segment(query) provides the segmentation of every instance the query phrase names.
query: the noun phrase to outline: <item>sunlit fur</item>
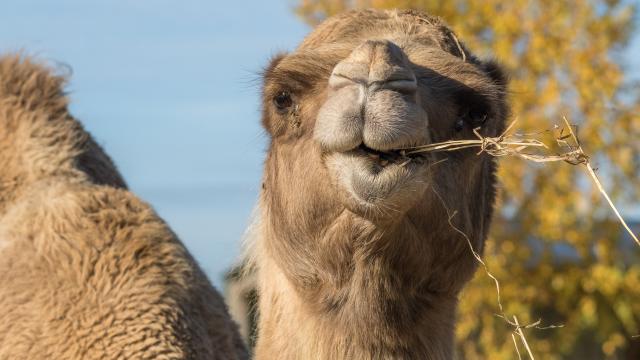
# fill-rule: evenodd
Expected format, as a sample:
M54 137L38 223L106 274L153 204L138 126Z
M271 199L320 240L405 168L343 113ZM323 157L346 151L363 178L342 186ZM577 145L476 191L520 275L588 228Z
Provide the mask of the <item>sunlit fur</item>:
M485 154L477 155L474 150L429 155L404 166L394 164L377 171L373 163L349 149L362 140L368 147L387 149L448 140L474 137L472 129L481 125L481 133L492 137L502 131L508 111L505 98L506 81L496 63L475 58L439 19L413 11L352 11L329 19L312 32L293 53L277 56L264 72L263 124L270 137L259 207L250 254L258 275L260 315L256 353L257 359L450 359L453 355L453 335L458 295L477 267L465 237L452 228L452 224L466 234L477 251L482 251L492 214L495 194L495 161ZM378 75L388 85L393 79L377 53L389 64L397 64L407 83L391 83L392 90L378 100L365 102L342 88L351 84L329 84L332 73L347 71L347 79L366 74L365 83ZM292 104L289 109L275 107L274 100L281 93L291 94ZM366 136L371 116L381 120L380 129L388 134L378 138L375 128ZM464 128L455 130L457 120L466 119ZM417 89L410 89L411 73L416 79ZM345 120L355 125L340 130ZM348 110L356 102L359 110Z
M150 207L130 193L112 162L68 111L66 97L62 90L65 80L44 66L17 56L4 56L0 61L0 359L245 359L247 354L221 298L175 235Z

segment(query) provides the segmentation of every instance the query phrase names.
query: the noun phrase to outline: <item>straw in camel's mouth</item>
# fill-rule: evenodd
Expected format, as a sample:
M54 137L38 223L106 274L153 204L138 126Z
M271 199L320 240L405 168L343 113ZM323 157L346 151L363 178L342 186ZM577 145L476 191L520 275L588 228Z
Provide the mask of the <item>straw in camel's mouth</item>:
M416 153L412 154L410 150L399 149L377 150L362 143L349 151L329 153L325 159L329 172L340 188L345 189L348 195L346 199L353 199L346 202L351 210L365 215L381 206L399 206L400 203L411 202L410 198L415 194L423 191L427 183L428 156Z
M403 149L393 149L385 151L381 151L370 148L363 143L361 143L355 150L355 151L363 154L370 158L377 164L382 167L384 167L390 164L399 164L403 165L414 160L420 160L424 158L423 154L415 153L410 153Z

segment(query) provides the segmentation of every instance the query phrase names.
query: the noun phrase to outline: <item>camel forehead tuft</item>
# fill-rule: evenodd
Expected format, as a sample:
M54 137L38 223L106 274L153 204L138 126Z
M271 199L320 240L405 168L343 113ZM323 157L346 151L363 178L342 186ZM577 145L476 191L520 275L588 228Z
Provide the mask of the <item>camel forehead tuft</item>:
M354 10L331 18L320 24L311 34L307 36L296 51L305 51L341 43L346 44L351 43L356 45L367 39L376 38L384 39L391 37L407 37L416 42L439 47L457 56L462 55L456 45L453 33L441 19L415 10L388 10L384 11L372 10Z

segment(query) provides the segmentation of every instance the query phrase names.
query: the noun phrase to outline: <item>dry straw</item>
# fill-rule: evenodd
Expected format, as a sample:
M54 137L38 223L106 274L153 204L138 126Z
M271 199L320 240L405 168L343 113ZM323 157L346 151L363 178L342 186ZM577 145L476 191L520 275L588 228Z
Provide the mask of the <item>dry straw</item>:
M590 158L584 151L572 127L566 118L563 118L565 127L556 126L557 134L555 141L565 151L560 154L549 155L550 147L540 140L525 135L513 134L512 131L517 121L512 122L504 132L498 137L483 137L479 132L479 128L472 130L478 139L466 140L454 140L421 146L406 150L406 154L454 151L471 148L479 148L478 154L485 153L495 157L514 156L538 163L556 162L561 161L574 165L580 165L584 167L588 174L623 226L636 243L640 246L640 241L631 230L608 195L590 163ZM512 322L504 312L500 294L500 284L498 280L490 271L487 265L475 250L469 237L461 230L453 224L452 220L458 212L451 212L438 192L432 187L433 191L444 207L448 214L448 222L453 229L464 237L478 263L482 265L486 273L494 282L496 288L498 308L501 313L496 315L503 319L515 329L511 335L519 360L521 356L515 336L519 337L530 359L535 360L534 356L524 334L523 329L535 328L540 329L546 329L562 327L563 325L540 326L541 320L527 325L521 325L514 314Z
M555 127L559 130L559 134L555 139L559 146L568 150L560 154L551 155L541 154L540 150L549 151L550 147L540 140L510 133L517 121L512 122L506 130L498 137L483 137L479 132L479 128L472 130L478 139L466 140L455 140L425 145L407 150L407 154L453 151L470 148L480 148L478 154L485 153L497 157L514 156L538 163L555 162L562 161L570 164L583 166L592 180L611 208L625 229L640 247L640 241L627 224L605 190L590 162L590 157L584 152L576 135L567 119L563 117L565 127ZM571 144L568 139L573 140Z

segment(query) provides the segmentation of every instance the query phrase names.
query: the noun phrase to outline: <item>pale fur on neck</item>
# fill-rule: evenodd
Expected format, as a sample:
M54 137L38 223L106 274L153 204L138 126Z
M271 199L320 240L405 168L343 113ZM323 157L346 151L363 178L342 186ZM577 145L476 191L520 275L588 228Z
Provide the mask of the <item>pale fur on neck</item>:
M385 319L385 308L378 311L367 311L368 308L379 308L385 304L393 306L392 301L406 298L406 294L398 294L396 299L385 299L385 295L378 292L384 285L379 272L365 266L354 273L350 281L352 294L348 303L337 313L319 308L303 298L293 282L289 280L272 256L265 242L270 230L262 221L264 217L258 207L245 238L246 254L245 252L246 268L257 271L257 283L259 288L260 330L261 337L256 349L257 359L261 359L259 354L277 354L283 359L451 359L453 349L456 297L447 295L434 295L433 307L421 306L414 314L416 322L411 325L410 336L407 336L406 324L400 323L374 329L364 324L390 324L389 319ZM350 314L349 319L343 319L340 314ZM369 295L363 296L366 291Z

